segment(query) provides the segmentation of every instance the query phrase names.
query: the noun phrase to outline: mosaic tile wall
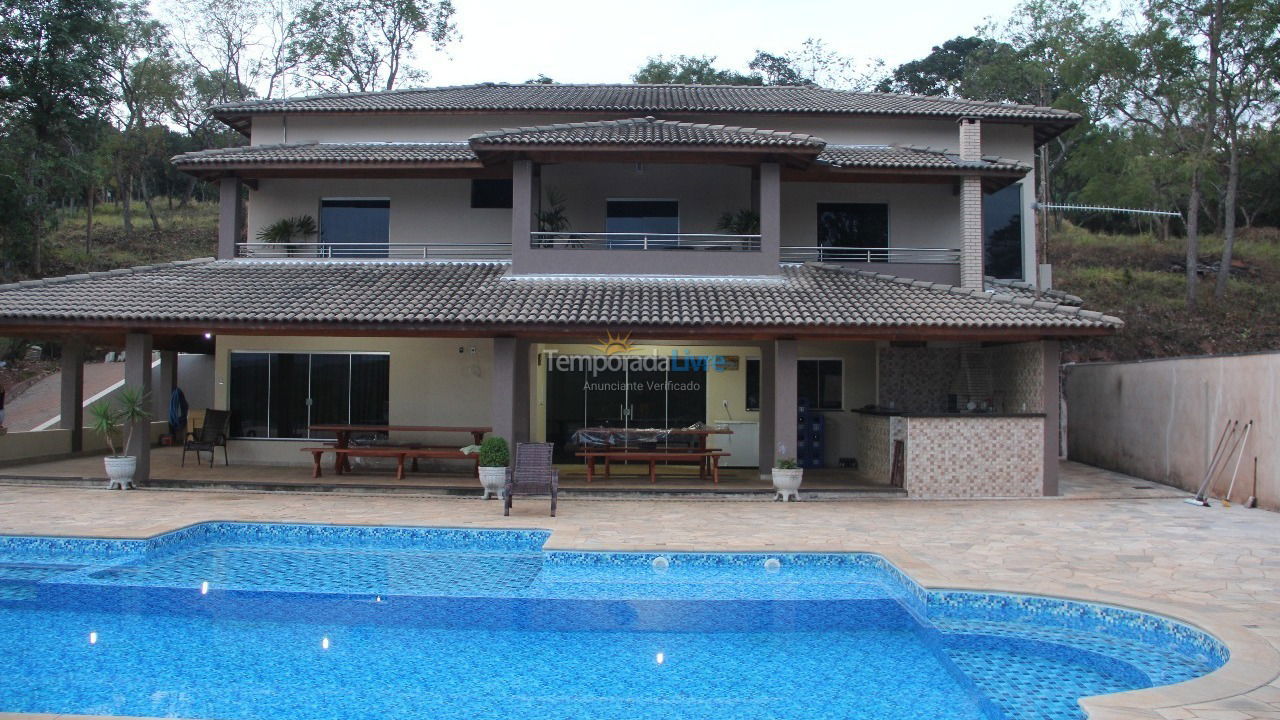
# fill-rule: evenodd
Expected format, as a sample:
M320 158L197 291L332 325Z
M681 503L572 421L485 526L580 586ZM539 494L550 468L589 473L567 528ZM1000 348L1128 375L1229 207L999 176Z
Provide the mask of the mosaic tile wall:
M890 437L890 418L885 416L854 414L853 419L854 430L853 436L855 455L858 461L857 478L863 482L886 483L890 480L892 443Z
M952 391L959 371L962 351L973 351L974 347L960 348L886 347L879 350L879 373L878 405L908 412L933 413L946 411L947 395ZM1043 412L1043 345L1037 342L987 347L979 351L986 355L991 372L997 412Z
M936 413L946 410L946 397L959 364L960 348L888 347L879 349L878 374L879 378L878 403L881 407L910 412Z
M1034 412L1044 412L1043 384L1044 376L1044 354L1042 342L1005 345L987 348L993 375L1001 392L999 400L1003 405L998 411L1013 413Z
M1039 497L1043 491L1043 418L982 418L944 417L944 418L907 418L908 448L904 486L910 497L922 498L1013 497Z

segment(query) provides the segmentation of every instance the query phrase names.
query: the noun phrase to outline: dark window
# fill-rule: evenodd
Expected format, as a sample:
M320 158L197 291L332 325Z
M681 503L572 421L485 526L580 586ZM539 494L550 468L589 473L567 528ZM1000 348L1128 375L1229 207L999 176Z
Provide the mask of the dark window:
M331 257L387 257L389 237L389 199L325 199L321 201L320 224L320 241L326 246Z
M1022 255L1023 241L1021 185L1014 184L984 197L983 209L984 235L984 273L1002 279L1023 279Z
M389 418L389 356L384 354L309 353L249 353L233 352L230 356L229 404L232 414L232 435L236 437L279 438L327 437L309 430L309 425L329 423L387 425Z
M229 379L231 389L229 407L231 414L231 435L237 437L269 437L268 426L268 412L270 392L270 355L263 353L231 353Z
M844 203L818 203L817 208L817 244L821 247L848 248L887 248L889 239L888 226L888 210L886 204ZM865 259L872 261L884 261L888 259L886 254L872 254Z
M841 409L843 394L842 386L843 364L842 360L799 360L797 370L798 402L800 407L812 409Z
M746 359L745 396L745 406L746 410L758 411L760 407L760 359Z
M477 209L510 209L513 205L513 184L511 179L472 179L471 184L471 207Z
M679 225L678 202L673 200L608 200L607 204L606 233L625 233L630 235L609 238L608 243L609 248L643 247L652 248L656 243L660 246L676 244Z

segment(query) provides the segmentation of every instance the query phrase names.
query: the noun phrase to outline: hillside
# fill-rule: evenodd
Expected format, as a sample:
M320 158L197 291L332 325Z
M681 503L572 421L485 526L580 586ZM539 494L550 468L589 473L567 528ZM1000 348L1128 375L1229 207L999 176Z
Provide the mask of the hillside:
M1148 235L1099 235L1066 224L1050 241L1049 259L1053 262L1056 288L1084 297L1087 307L1122 317L1127 326L1115 336L1064 345L1064 361L1130 360L1177 356L1236 353L1280 349L1280 232L1272 228L1246 230L1236 239L1234 270L1225 299L1216 302L1213 297L1214 275L1202 276L1199 309L1193 312L1186 310L1182 237L1164 243ZM1212 236L1202 239L1201 263L1216 267L1221 251L1221 238Z
M169 207L165 199L157 198L155 202L160 229L155 231L143 204L134 204L132 237L125 238L120 207L108 204L99 207L95 214L93 239L86 248L85 240L86 218L83 212L60 214L58 224L46 241L43 274L49 276L110 269L199 257L216 255L217 203L192 203L185 208Z

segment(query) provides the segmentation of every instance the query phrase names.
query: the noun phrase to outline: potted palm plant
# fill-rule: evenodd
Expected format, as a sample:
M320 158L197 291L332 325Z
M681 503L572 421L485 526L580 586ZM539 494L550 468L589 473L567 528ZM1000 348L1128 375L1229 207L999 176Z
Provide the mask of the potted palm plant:
M507 470L510 458L508 445L504 438L497 436L491 436L484 439L479 448L479 477L484 490L483 499L500 498L505 487Z
M307 214L290 218L282 218L273 223L262 228L257 235L257 240L262 243L269 243L283 248L286 255L293 255L297 248L294 243L304 242L318 233L318 229L313 218Z
M136 424L148 420L151 415L146 408L146 394L137 388L125 387L119 392L116 406L109 400L100 401L90 407L90 427L105 438L111 454L104 458L104 467L109 480L108 489L118 488L123 490L133 487L133 479L136 469L137 457L118 454L115 438L119 433L123 443L119 450L128 449Z
M798 501L798 489L802 481L803 469L799 467L796 458L786 455L786 449L784 445L779 445L779 451L772 470L772 479L775 490L775 500L787 501L792 498Z

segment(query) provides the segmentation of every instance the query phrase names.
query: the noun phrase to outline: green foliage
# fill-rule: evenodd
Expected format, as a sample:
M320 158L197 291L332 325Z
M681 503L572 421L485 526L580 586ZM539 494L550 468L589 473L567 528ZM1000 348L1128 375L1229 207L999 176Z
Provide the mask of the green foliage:
M883 79L877 89L883 92L894 92L924 95L958 96L970 62L977 50L989 41L978 36L965 37L959 36L932 48L930 54L923 58L905 63L897 67L888 78Z
M302 79L315 89L331 92L364 92L395 89L400 82L424 79L425 73L408 65L420 42L424 40L439 51L457 37L451 0L312 0L302 6L289 27L290 42L286 50L289 62L303 70Z
M633 75L632 80L637 83L652 84L696 84L719 85L760 85L763 81L759 75L740 73L736 71L714 67L716 56L700 56L678 55L668 60L662 54L648 58L647 62Z
M482 467L507 467L510 459L508 444L504 438L492 435L483 440L480 446L479 455L479 462Z
M147 408L148 395L137 388L126 386L120 391L114 404L109 400L102 400L90 406L89 412L90 428L104 437L113 456L118 455L114 437L125 427L121 449L126 449L131 441L135 424L150 419L150 413Z
M774 468L782 470L789 470L796 469L799 467L796 459L791 457L780 457L775 460Z
M737 211L724 212L719 218L716 225L716 230L735 235L751 235L760 233L760 214L750 209L741 209Z
M309 215L302 215L289 218L283 218L262 228L258 233L256 237L259 242L270 243L287 244L304 242L318 233L318 228L313 218Z
M571 225L567 212L567 200L563 193L554 188L549 188L547 192L547 198L545 206L535 213L538 228L539 232L561 233L569 230Z

